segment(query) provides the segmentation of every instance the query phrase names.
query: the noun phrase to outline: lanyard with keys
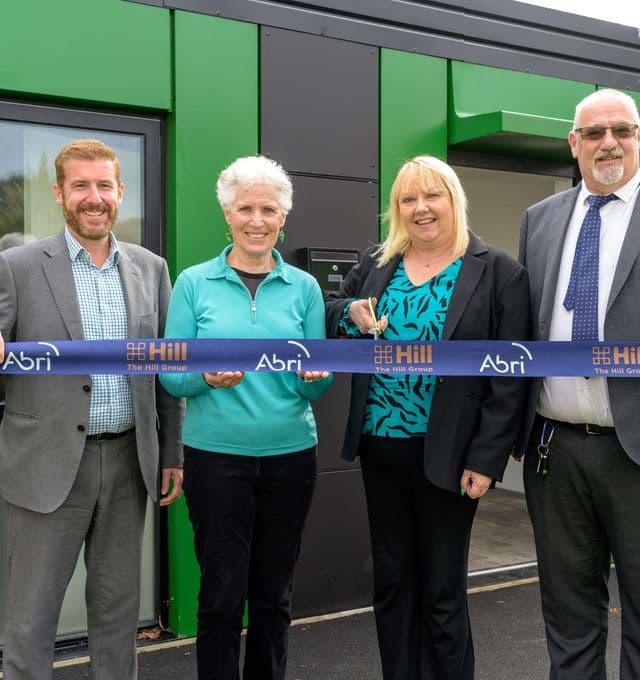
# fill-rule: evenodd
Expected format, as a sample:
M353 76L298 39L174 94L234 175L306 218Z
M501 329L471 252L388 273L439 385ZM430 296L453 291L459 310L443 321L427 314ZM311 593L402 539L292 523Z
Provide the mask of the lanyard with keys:
M555 429L554 425L545 420L541 433L540 442L537 447L538 458L537 473L540 476L544 478L548 472L548 462L550 447L550 443L552 439ZM549 427L549 432L547 438L547 427Z

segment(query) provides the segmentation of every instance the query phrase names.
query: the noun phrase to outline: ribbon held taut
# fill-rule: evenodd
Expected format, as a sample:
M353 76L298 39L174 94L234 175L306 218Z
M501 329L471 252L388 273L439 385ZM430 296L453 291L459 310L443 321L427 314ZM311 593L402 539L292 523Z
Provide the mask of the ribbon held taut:
M329 370L335 372L406 374L530 377L553 376L640 377L640 342L576 342L468 341L413 342L374 340L170 339L133 339L96 341L48 341L7 343L0 374L44 375L77 374L145 374L216 371L286 371Z

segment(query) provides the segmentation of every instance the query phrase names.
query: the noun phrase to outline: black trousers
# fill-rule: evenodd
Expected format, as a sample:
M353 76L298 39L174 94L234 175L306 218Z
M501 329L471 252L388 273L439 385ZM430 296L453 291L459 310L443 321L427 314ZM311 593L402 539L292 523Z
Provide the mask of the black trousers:
M243 611L247 599L249 617L243 675L244 680L284 680L285 675L294 569L298 558L302 533L315 485L316 469L315 448L288 454L260 457L214 453L185 446L184 487L190 518L194 529L196 557L202 570L198 604L197 659L198 679L203 680L238 680Z
M622 607L622 639L619 680L638 680L640 676L640 522L637 515L640 498L640 468L625 453L614 434L592 435L577 432L561 425L556 426L550 448L547 475L543 478L536 473L538 457L536 452L543 420L538 418L525 456L524 477L527 502L534 529L540 579L541 598L551 665L550 680L605 680L607 676L605 667L608 621L610 554L614 557Z
M473 680L474 657L466 594L469 541L477 501L435 487L425 479L423 471L423 438L395 439L364 435L359 450L369 516L374 573L374 607L384 680Z

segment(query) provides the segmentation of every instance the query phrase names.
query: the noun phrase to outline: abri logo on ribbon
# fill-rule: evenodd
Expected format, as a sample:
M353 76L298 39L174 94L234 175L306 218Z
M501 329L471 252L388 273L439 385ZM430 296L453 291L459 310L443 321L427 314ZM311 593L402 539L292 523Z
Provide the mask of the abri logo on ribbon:
M527 347L520 343L512 341L511 346L520 350L513 353L519 355L516 357L504 357L497 353L494 355L486 354L481 364L479 371L482 373L487 370L491 370L502 375L506 374L513 375L525 375L525 361L529 361L533 358L531 353Z
M30 356L21 351L16 354L12 351L8 352L2 365L3 369L14 366L23 371L34 373L47 373L51 371L52 367L52 357L60 357L60 352L56 346L47 342L38 342L37 344L49 349L44 349L44 355Z
M303 344L297 341L289 340L287 344L295 346L301 351L295 351L296 357L279 357L275 352L270 355L263 353L260 358L254 370L256 371L267 370L277 372L285 371L298 372L303 370L302 363L305 358L310 358L311 354Z

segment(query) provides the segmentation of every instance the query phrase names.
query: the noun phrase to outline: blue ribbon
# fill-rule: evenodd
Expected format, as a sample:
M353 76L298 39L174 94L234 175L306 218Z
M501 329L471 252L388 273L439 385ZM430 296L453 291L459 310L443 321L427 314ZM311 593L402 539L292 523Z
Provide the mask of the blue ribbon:
M640 377L640 342L575 342L467 341L419 342L396 342L361 340L148 339L98 341L54 341L7 343L0 374L44 375L71 374L144 374L216 371L287 371L326 370L340 372L401 374L534 377L540 376Z

